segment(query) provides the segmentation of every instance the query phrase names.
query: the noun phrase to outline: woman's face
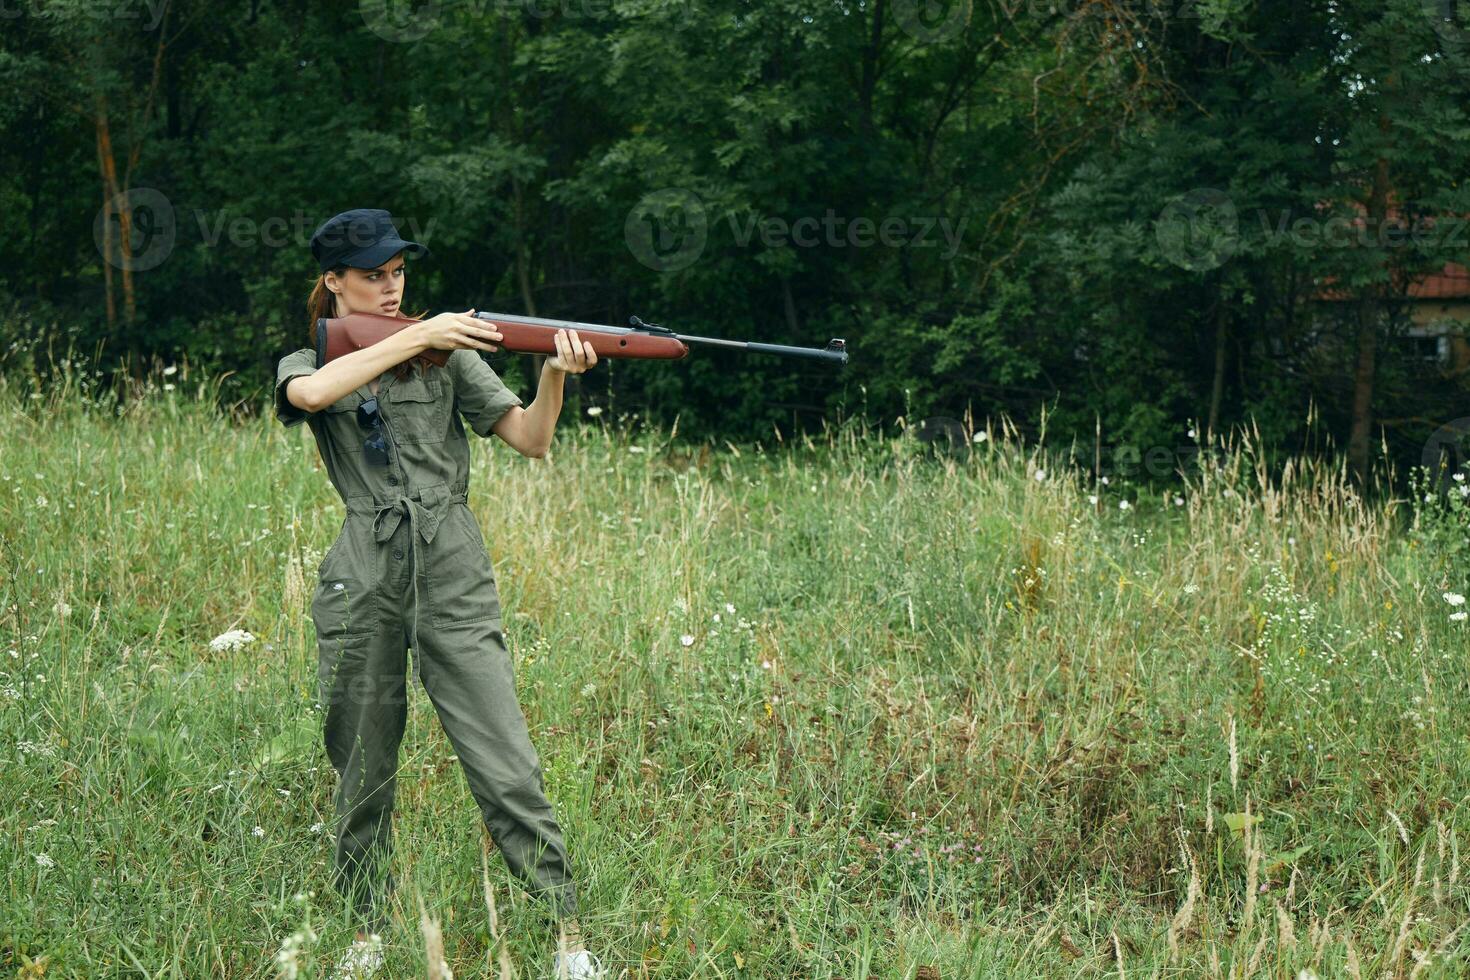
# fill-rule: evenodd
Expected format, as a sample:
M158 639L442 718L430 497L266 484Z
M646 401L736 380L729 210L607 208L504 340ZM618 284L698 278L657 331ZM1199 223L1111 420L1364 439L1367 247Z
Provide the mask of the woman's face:
M372 313L398 316L400 311L406 274L404 253L400 252L376 269L348 268L344 277L328 271L325 276L325 284L335 293L338 315L343 316L354 313Z

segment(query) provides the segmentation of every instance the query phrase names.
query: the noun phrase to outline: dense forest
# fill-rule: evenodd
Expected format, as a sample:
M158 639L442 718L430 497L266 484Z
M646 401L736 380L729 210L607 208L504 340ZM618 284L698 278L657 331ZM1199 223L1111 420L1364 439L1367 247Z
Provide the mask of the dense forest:
M570 405L679 424L680 436L744 440L833 426L1009 417L1028 434L1041 431L1102 471L1164 475L1213 434L1251 425L1277 452L1335 452L1359 480L1414 464L1470 417L1464 328L1469 312L1470 10L1458 0L709 0L447 0L435 3L155 0L5 0L0 6L1 147L0 368L46 375L68 343L101 371L135 375L181 363L192 378L222 372L221 409L260 411L277 357L308 343L305 299L317 272L306 244L321 220L348 207L386 207L432 255L411 260L406 310L478 309L625 325L630 314L690 334L814 346L842 336L852 356L846 368L704 349L677 363L615 361L573 381ZM534 376L527 356L499 355L491 364L525 396Z

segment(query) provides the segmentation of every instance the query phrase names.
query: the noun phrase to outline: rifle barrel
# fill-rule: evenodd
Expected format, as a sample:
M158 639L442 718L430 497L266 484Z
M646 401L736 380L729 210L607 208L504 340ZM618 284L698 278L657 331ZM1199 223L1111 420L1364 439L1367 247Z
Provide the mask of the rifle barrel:
M833 338L824 349L683 335L632 317L633 327L624 327L519 315L476 312L476 318L489 320L498 318L572 330L620 335L635 333L669 337L687 343L696 343L725 348L835 362L842 365L847 363L845 340Z
M812 348L754 342L737 341L719 338L712 338L675 334L678 339L684 342L700 343L709 345L758 353L765 353L836 362L844 365L848 362L844 340L832 339L826 349Z

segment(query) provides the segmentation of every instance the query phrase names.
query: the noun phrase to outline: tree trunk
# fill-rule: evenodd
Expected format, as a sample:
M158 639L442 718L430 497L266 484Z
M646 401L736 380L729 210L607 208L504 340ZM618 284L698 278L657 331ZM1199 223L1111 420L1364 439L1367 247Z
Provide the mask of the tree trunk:
M1211 443L1218 426L1223 393L1228 334L1227 319L1225 313L1223 299L1217 296L1214 306L1215 334L1215 351L1213 383L1206 428L1206 442Z
M106 97L99 94L94 103L94 118L100 174L102 179L104 203L104 274L109 329L116 327L116 309L112 285L112 262L115 255L119 258L124 302L124 318L129 324L135 320L136 302L131 271L131 213L126 201L120 198L127 190L120 185L112 144ZM118 220L117 237L118 245L115 254L112 246L112 210L115 206Z
M1382 296L1387 284L1376 283L1367 287L1357 305L1357 355L1355 371L1351 426L1348 449L1350 470L1359 487L1366 486L1368 475L1368 458L1372 424L1372 409L1377 341L1383 307ZM1390 186L1388 160L1380 157L1375 164L1366 222L1371 242L1378 242L1386 219ZM1386 135L1390 126L1385 113L1380 118L1380 131Z

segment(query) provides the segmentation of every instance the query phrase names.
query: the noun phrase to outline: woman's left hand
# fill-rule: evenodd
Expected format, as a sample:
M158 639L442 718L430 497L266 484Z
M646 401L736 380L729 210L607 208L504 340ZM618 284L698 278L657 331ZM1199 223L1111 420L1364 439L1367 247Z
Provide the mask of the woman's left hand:
M557 329L554 340L558 354L546 363L550 366L569 374L582 374L597 363L597 356L590 342L579 339L575 330Z

